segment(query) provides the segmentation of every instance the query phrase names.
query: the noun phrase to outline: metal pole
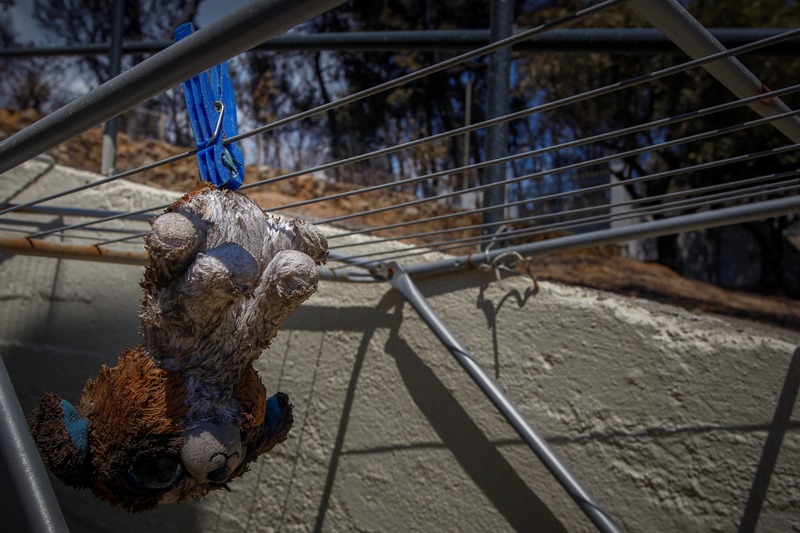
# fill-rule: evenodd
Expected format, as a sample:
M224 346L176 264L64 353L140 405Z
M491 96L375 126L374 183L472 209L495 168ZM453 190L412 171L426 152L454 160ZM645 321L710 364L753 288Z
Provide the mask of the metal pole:
M146 251L129 251L107 248L94 245L79 245L21 237L12 238L0 237L0 251L5 253L46 257L56 257L64 259L75 259L119 264L146 265L150 259Z
M0 357L0 445L4 459L30 530L35 533L57 533L69 531L43 464L33 441L29 434L27 422L17 398L2 357Z
M467 127L471 125L472 121L472 104L473 80L470 79L465 87L464 110L465 115L464 126ZM465 167L469 165L470 157L470 138L471 132L466 132L464 135L463 143L462 166Z
M122 39L124 16L124 6L125 0L114 0L112 11L112 28L109 61L109 78L115 78L121 72ZM102 142L101 175L109 176L115 174L117 140L120 118L116 116L107 121L105 125Z
M545 441L506 396L490 376L486 373L469 352L458 340L432 308L406 272L397 263L392 263L387 270L389 284L401 293L490 400L578 505L600 532L618 532L623 531L579 482Z
M42 205L22 206L16 211L20 213L27 213L53 215L75 217L86 217L103 218L113 216L125 215L125 212L68 207L64 206ZM147 222L153 218L153 214L138 213L120 217L129 220L133 220L141 222ZM16 208L17 204L9 204L0 202L0 208ZM5 219L0 219L1 223Z
M550 239L511 247L455 257L439 261L404 267L409 274L416 277L474 268L482 264L491 263L496 256L506 252L516 252L528 257L563 251L575 250L628 241L753 221L800 213L800 195L707 211L626 226ZM381 262L374 262L376 267Z
M493 53L490 59L488 73L488 89L487 120L507 115L509 111L509 86L511 55L511 47L506 47ZM513 12L513 0L491 0L491 41L495 42L510 36L512 32ZM509 129L507 121L488 128L485 147L486 160L495 160L507 156ZM483 234L494 234L503 220L503 209L499 207L485 212L483 218L484 227ZM498 186L487 189L483 196L483 207L499 206L505 203L505 186ZM484 170L482 183L486 185L500 183L505 179L506 165L491 165Z
M465 88L465 127L469 127L472 122L472 111L473 89L474 81L470 78ZM463 143L462 166L465 167L469 166L470 156L470 142L471 132L467 131L464 135ZM468 172L462 176L462 189L467 189L472 186L472 173ZM458 198L454 201L459 205L463 205L463 200Z
M603 245L753 221L800 213L800 195L674 217L627 226L551 239L512 247L495 249L485 252L454 257L439 261L406 266L406 272L415 277L419 277L474 268L482 264L490 263L499 254L512 251L531 257L561 251L568 251ZM27 238L0 238L0 252L78 259L128 264L146 264L147 256L136 253L94 246L79 246ZM354 259L348 261L348 256L332 251L329 259L352 264L360 268L373 269L383 265L382 261L368 262ZM341 276L331 275L330 280L341 281L349 279L349 274ZM356 274L362 282L363 270Z
M490 41L490 30L471 30L368 31L360 32L281 35L257 46L253 50L278 51L391 51L404 50L435 51L465 51L488 45ZM587 52L641 55L658 53L674 55L682 54L681 50L660 31L653 28L580 28L576 29L556 29L512 45L516 52ZM13 58L39 56L104 55L108 53L110 43L94 43L82 45L58 46L17 47L0 49L0 57ZM777 35L787 30L776 28L709 28L709 32L727 47L732 48ZM172 42L160 41L141 41L123 43L123 54L154 54L170 46ZM791 39L762 50L747 52L756 55L785 55L796 56L800 41Z
M675 0L631 0L631 5L637 12L658 28L693 59L712 55L727 49L718 40ZM712 75L740 99L764 93L769 91L760 80L735 57L730 57L703 65L704 69ZM750 103L749 107L763 117L774 116L791 110L779 98ZM775 127L794 143L800 142L800 125L796 120L784 119L774 123Z
M249 2L218 21L180 41L121 74L0 143L0 174L96 125L105 121L213 66L253 47L319 14L344 2L344 0L264 0L257 2Z

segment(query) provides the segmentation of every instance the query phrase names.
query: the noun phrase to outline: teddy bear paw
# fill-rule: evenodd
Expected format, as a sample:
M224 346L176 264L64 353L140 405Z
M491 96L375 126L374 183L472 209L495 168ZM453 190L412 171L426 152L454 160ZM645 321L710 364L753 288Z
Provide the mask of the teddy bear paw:
M287 299L299 298L304 299L316 290L319 278L319 273L313 259L305 253L295 250L284 250L275 255L268 267L268 274L270 282L276 289L282 298Z

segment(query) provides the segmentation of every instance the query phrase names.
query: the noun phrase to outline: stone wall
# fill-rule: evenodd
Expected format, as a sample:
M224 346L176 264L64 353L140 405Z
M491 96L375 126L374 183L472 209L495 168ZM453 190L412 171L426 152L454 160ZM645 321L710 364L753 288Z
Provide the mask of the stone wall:
M526 297L529 282L523 276L496 282L493 275L468 272L418 281L430 303L601 504L629 531L735 531L744 517L758 517L759 531L798 531L800 500L800 430L792 416L800 377L799 335L580 288L544 283L538 295ZM404 300L386 284L322 283L319 292L292 317L257 365L268 391L283 390L293 398L296 422L289 441L253 465L248 475L197 503L168 506L153 512L131 515L53 481L66 518L73 532L357 531L594 531L590 523ZM7 255L0 257L0 349L26 414L43 391L76 400L86 379L94 376L102 363L113 364L122 348L137 344L140 267ZM128 209L173 197L152 189L117 181L107 193L98 188L63 202L107 209ZM60 169L44 178L30 194L97 177ZM2 479L4 517L14 515L13 489Z

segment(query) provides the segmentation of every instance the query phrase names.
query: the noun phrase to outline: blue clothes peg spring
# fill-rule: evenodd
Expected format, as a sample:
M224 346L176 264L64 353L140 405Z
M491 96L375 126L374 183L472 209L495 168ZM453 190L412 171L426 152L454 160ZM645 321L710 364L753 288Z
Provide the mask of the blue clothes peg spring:
M227 62L223 62L211 68L209 72L202 72L183 83L184 94L196 144L199 150L197 155L198 165L202 179L220 188L237 189L242 185L244 178L244 158L241 150L236 143L224 144L224 140L238 134L238 125L234 93ZM176 43L194 32L194 25L190 22L178 26L174 32Z

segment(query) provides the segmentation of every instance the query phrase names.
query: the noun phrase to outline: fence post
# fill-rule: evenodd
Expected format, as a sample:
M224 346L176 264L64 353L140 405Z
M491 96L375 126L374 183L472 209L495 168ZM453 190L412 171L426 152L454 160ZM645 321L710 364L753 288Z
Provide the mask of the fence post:
M0 356L0 451L5 461L9 476L15 488L17 497L31 533L70 533L44 466L41 460L37 449L29 433L27 421L18 400L4 362Z
M122 39L124 16L124 6L125 0L114 0L112 11L112 23L111 42L109 58L109 79L116 77L121 72ZM116 172L116 159L117 137L121 117L117 116L112 118L105 123L102 144L101 175L110 176Z
M493 53L490 59L488 73L488 87L487 120L508 114L509 110L509 86L511 55L511 48L507 47ZM483 207L498 206L498 208L485 211L483 217L483 234L491 234L497 231L504 218L502 206L505 202L506 191L504 186L499 185L485 190L483 197ZM491 0L491 43L511 36L513 17L513 0ZM505 157L508 153L508 143L509 129L506 122L488 128L485 147L486 161ZM506 166L503 164L486 167L483 173L483 184L497 184L505 180Z

